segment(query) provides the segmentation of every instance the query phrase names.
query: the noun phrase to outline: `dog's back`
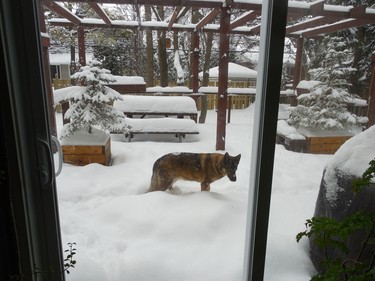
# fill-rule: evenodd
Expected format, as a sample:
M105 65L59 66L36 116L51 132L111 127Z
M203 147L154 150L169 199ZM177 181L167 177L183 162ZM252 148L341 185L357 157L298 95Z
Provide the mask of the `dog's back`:
M154 163L153 169L153 173L150 186L149 191L155 191L159 190L164 191L168 189L171 189L174 182L180 179L191 181L196 181L201 183L201 190L209 191L211 183L227 175L232 181L236 180L235 173L240 159L240 155L233 157L226 153L225 155L218 153L172 153L163 156Z

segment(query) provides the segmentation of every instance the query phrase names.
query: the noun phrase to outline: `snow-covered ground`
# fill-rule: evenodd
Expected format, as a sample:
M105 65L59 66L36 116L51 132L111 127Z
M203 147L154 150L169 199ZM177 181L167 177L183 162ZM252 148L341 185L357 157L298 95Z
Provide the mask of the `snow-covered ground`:
M187 136L183 143L178 143L173 136L136 136L131 143L125 142L122 135L113 135L111 146L113 164L109 167L93 164L82 167L64 164L62 172L57 178L57 183L63 243L66 250L68 241L77 243L76 266L66 278L70 281L173 281L238 281L242 279L250 167L254 106L247 109L232 111L231 120L226 129L226 150L232 155L242 154L235 183L225 177L211 185L211 192L200 192L200 183L180 181L176 183L173 192L159 192L145 193L150 181L154 160L169 152L215 152L216 134L216 111L209 111L206 124L199 124L200 135ZM332 155L314 155L291 152L276 144L276 149L265 280L270 281L306 281L315 273L308 256L308 244L306 240L297 243L294 236L304 229L305 220L312 216L323 170ZM62 127L61 114L57 114L57 125Z

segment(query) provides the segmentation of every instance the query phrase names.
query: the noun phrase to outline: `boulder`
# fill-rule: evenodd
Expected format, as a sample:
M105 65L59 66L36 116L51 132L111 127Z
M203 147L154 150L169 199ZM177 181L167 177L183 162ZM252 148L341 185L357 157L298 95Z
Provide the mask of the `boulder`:
M355 194L352 189L353 185L353 180L361 177L363 173L369 166L369 162L375 158L375 125L365 131L353 137L341 146L328 163L324 171L315 208L314 217L327 217L339 220L359 211L371 212L375 213L375 184L373 180L369 187L363 188L359 193ZM358 232L349 237L347 244L349 251L348 255L342 253L341 251L330 248L327 249L327 253L330 258L342 257L356 259L362 245L362 241L366 240L366 234ZM323 268L322 263L325 259L326 254L323 249L318 248L313 242L313 237L310 241L311 251L311 258L318 272L322 272ZM369 260L371 256L371 249L368 247L362 255L363 259Z

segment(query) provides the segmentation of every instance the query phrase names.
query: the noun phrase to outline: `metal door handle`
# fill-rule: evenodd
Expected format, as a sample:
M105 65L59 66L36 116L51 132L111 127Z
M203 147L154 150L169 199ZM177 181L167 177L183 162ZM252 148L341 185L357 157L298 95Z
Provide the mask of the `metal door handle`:
M56 177L61 173L63 162L63 158L62 149L61 145L59 141L55 136L51 136L51 140L53 141L56 146L58 155L58 167L57 172L55 169L55 177Z

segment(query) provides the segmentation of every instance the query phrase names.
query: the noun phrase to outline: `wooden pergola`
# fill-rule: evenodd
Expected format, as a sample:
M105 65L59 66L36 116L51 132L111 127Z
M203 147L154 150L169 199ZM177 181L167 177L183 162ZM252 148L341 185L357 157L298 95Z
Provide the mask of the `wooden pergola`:
M206 0L63 0L41 0L42 6L57 14L59 18L50 19L48 23L55 26L76 27L78 32L78 47L79 61L81 65L86 65L85 53L84 30L94 28L152 29L157 30L188 32L192 32L193 50L199 50L199 39L198 32L212 32L220 34L220 39L218 93L217 134L216 139L216 150L225 150L227 96L228 80L229 38L230 34L259 35L261 26L252 22L261 17L262 2L258 0L228 0L224 1ZM288 1L288 23L286 29L286 37L297 39L297 46L293 87L295 88L300 80L301 70L303 39L314 37L350 28L375 24L375 9L362 6L352 7L327 5L321 0L308 3L296 1ZM137 21L112 20L105 11L100 4L129 4L135 7L137 14ZM156 26L153 22L142 20L140 10L141 5L162 6L174 7L171 15L167 15L168 20L159 22ZM97 14L98 18L81 18L62 6L59 2L77 3L81 2L88 3L93 11ZM178 20L192 8L207 8L211 11L197 23L181 24ZM368 110L369 125L375 124L375 95L374 68L372 68L372 78ZM193 52L193 92L198 93L199 52ZM50 81L48 52L49 42L47 37L43 37L46 82ZM41 30L46 31L45 25L44 12L41 8ZM56 133L54 117L52 111L51 118L52 133ZM52 103L52 87L50 82L47 89L50 97L48 102ZM232 17L233 12L239 15L235 18ZM156 16L158 13L153 9Z

